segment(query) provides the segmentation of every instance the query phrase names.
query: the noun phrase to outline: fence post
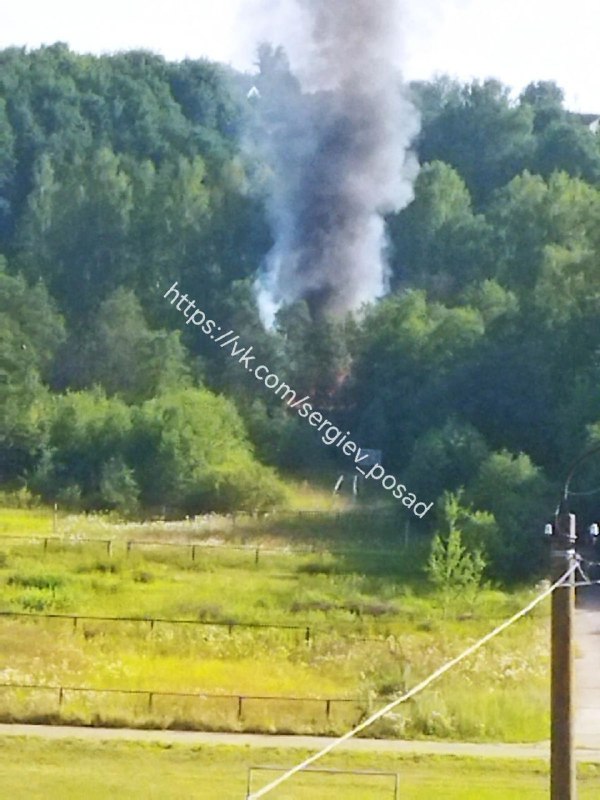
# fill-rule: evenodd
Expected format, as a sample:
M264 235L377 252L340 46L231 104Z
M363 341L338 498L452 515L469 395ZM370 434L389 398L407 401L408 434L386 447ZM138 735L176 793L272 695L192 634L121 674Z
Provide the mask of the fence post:
M307 645L310 645L311 641L311 630L309 626L306 627L305 636L305 641Z
M239 722L242 719L243 703L244 698L242 696L238 696L238 712L237 717Z
M59 690L58 701L59 709L62 705L63 701L63 696L64 692L63 687L60 687Z
M260 553L260 549L261 548L257 547L255 553L255 565L258 566L259 564Z
M110 540L107 540L107 554L109 558L112 558L112 540L108 539Z
M153 708L153 699L154 693L149 691L148 696L148 711L151 712Z
M330 720L331 716L331 703L332 703L331 699L327 699L326 702L326 717L328 721Z
M44 543L43 547L44 555L47 551L48 547L48 538L44 538Z
M196 558L196 545L192 545L191 550L191 556L192 562L195 562Z
M73 632L75 632L77 628L78 617L77 616L73 616L72 618L73 624Z
M126 555L129 556L130 554L133 543L131 540L128 540L126 544Z

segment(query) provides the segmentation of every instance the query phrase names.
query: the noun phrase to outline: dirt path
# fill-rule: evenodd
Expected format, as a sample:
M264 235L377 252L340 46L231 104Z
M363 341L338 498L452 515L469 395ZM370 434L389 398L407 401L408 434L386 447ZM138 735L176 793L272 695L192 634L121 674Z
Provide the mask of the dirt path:
M576 740L577 746L594 749L600 749L600 585L578 590L577 610L575 617L576 665Z
M0 724L0 736L35 736L53 740L70 739L79 739L91 741L132 741L190 745L222 745L243 747L317 750L331 742L330 738L303 736L278 736L247 734L209 733L197 732L94 728L11 724ZM345 743L339 749L367 752L406 753L492 758L529 759L549 759L549 743L525 744L486 744L359 739ZM588 750L580 749L577 754L578 760L600 763L600 748Z

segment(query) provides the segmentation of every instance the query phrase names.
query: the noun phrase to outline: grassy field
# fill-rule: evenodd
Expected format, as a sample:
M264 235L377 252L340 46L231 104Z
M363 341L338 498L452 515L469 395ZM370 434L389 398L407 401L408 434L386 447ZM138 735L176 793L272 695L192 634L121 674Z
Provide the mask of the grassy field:
M4 796L17 800L105 800L108 796L116 800L143 797L153 800L241 800L245 797L249 766L291 767L309 754L301 751L264 750L247 748L166 746L135 743L56 741L7 737L0 741L0 782ZM323 763L324 768L346 770L373 770L400 774L400 800L430 800L437 797L446 800L544 800L548 794L548 773L546 765L540 762L378 754L353 753L330 755ZM273 800L331 800L342 797L346 800L393 800L393 779L382 777L307 774L298 776L272 793ZM587 765L579 768L579 798L585 800L598 797L600 790L600 767ZM256 791L280 772L253 772L252 787Z
M160 692L177 692L357 699L355 704L334 704L328 719L323 704L248 701L240 717L236 701L155 698L150 709L147 696L65 694L59 713L56 692L0 689L0 718L36 721L51 720L99 724L314 733L339 733L392 695L406 689L527 602L534 590L484 590L473 607L460 600L446 617L436 596L427 585L422 570L428 551L428 540L413 536L405 548L391 537L387 518L379 526L371 519L370 552L264 553L256 565L254 544L284 547L314 544L319 531L321 546L332 549L361 543L364 518L342 515L283 517L260 523L248 519L125 527L99 518L60 518L58 528L66 537L102 535L115 541L110 558L104 544L49 542L48 546L6 538L24 529L36 535L51 534L52 514L8 510L0 517L0 610L40 614L59 613L137 617L141 622L117 623L52 619L0 619L0 682ZM418 699L369 730L370 735L516 741L534 741L548 737L548 696L547 607L513 628ZM127 556L126 539L245 542L249 550L199 548L193 562L188 549L135 547ZM287 631L161 624L150 627L145 617L198 620L210 623L293 624L303 629ZM304 626L311 626L311 645L305 643Z
M46 508L34 509L0 508L0 536L35 536L39 535L44 536L48 536L52 535L54 531L53 518L53 512Z

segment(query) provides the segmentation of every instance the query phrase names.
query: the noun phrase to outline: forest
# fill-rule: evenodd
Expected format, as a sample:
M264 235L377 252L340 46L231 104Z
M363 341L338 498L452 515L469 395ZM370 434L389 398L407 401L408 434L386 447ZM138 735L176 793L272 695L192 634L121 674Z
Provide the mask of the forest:
M551 516L568 466L585 447L600 440L600 139L591 124L597 117L568 112L558 85L533 81L517 99L495 79L463 85L446 78L410 85L409 92L422 117L414 147L420 166L413 203L388 219L390 290L386 298L347 318L314 318L305 302L282 308L272 330L265 330L259 317L253 283L273 243L266 209L269 169L244 141L255 127L256 105L247 96L254 85L266 97L273 82L294 81L283 53L262 47L255 76L205 61L170 62L144 51L105 56L78 55L61 43L31 51L16 47L0 51L0 488L79 510L114 510L126 516L266 510L284 503L287 478L334 482L341 468L332 449L196 330L183 324L162 297L177 280L210 316L238 332L287 383L306 394L362 446L383 451L386 467L422 497L451 508L467 538L482 540L498 574L525 575L535 569L544 522ZM573 489L586 493L600 486L600 466L590 466ZM594 518L593 494L575 503L586 518Z

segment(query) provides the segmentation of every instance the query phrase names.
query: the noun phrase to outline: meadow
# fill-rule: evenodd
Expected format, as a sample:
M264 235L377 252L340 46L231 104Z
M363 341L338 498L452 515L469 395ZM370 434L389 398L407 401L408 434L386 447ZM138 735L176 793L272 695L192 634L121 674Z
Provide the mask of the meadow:
M392 696L407 689L523 605L536 593L533 586L508 591L487 586L476 598L457 598L448 610L426 579L424 568L429 548L429 538L398 529L398 521L385 514L355 515L334 511L267 518L207 518L196 521L128 525L100 518L54 516L45 510L6 510L0 513L0 684L0 720L327 734L341 733ZM543 606L433 687L367 731L370 736L430 737L479 741L534 741L548 738L548 606ZM127 621L73 619L67 615L131 618ZM38 689L9 688L17 684L36 685ZM170 619L202 624L169 623Z
M144 797L156 800L240 800L246 795L249 768L264 765L277 768L290 767L309 754L300 750L257 749L226 747L167 745L120 742L45 741L34 738L4 737L0 747L0 781L6 796L20 800L42 800L59 797L63 800L103 800L107 797L120 798ZM324 769L389 772L399 774L401 800L442 797L446 800L505 800L517 797L521 800L544 800L548 793L548 768L543 762L359 753L330 755L323 763ZM394 778L343 774L305 774L297 776L271 794L278 800L328 800L340 797L350 800L393 800ZM579 765L579 798L591 800L600 792L600 768L596 765ZM280 774L276 771L252 771L252 788L256 789Z

